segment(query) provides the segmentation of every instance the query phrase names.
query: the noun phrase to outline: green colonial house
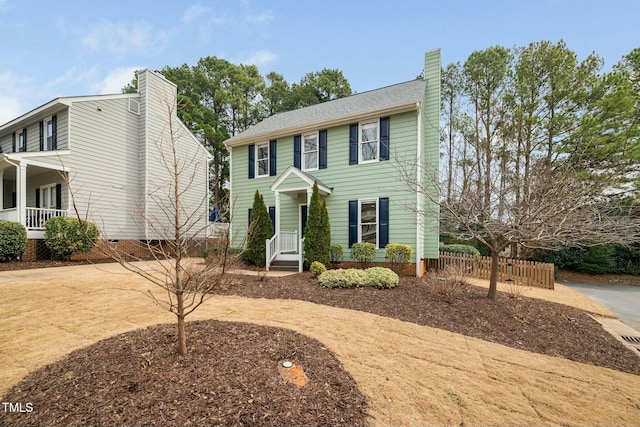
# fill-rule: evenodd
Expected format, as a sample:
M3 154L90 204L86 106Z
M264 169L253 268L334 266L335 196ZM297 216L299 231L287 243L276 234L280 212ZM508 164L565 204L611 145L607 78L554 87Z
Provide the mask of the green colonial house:
M267 247L267 268L276 261L298 261L300 268L304 243L303 232L313 185L317 181L321 197L326 199L331 227L331 242L344 248L345 260L349 260L350 248L355 242L371 242L377 246L375 262L383 262L387 243L402 243L410 245L415 250L416 275L424 273L425 259L438 258L438 215L436 206L429 207L425 197L411 190L401 172L412 171L410 179L421 183L421 187L436 193L436 184L424 171L438 171L439 156L440 50L425 53L424 78L401 83L312 106L274 115L224 142L231 152L231 199L233 203L231 232L234 246L241 245L247 231L255 190L262 194L274 224L275 233Z

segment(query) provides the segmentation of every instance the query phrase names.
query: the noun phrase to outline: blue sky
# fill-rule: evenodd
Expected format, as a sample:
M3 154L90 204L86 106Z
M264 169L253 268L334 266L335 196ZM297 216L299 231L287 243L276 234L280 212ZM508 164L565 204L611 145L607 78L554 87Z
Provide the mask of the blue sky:
M441 48L443 65L464 60L474 51L497 45L512 47L543 40L557 41L563 39L581 60L593 51L604 58L606 71L640 43L640 0L559 0L431 1L427 0L361 1L268 1L248 0L192 1L133 0L127 1L60 0L55 2L32 0L0 0L0 125L59 96L117 93L132 77L133 70L140 68L160 69L166 66L194 65L200 57L215 56L237 63L256 64L263 75L271 71L279 72L291 83L299 81L304 74L327 67L341 69L356 93L412 79L421 71L424 51Z

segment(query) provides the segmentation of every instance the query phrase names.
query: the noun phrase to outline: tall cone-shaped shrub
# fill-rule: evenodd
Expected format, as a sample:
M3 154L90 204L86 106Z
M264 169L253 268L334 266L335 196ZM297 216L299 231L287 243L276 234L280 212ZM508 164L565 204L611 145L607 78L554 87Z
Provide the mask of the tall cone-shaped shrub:
M264 267L266 263L266 240L272 237L274 232L270 217L262 195L256 189L250 220L250 224L247 248L242 256L244 260L260 267Z
M317 183L314 183L312 194L308 210L308 216L304 233L305 239L304 247L305 253L305 262L307 266L316 261L328 266L330 260L330 227L326 202L320 199Z

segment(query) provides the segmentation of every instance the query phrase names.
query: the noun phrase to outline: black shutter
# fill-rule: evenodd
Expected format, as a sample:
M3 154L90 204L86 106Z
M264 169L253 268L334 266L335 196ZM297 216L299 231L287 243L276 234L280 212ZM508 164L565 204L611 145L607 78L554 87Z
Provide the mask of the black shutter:
M348 211L349 231L348 229L349 236L348 247L351 248L353 244L357 243L358 237L358 200L349 200Z
M35 198L35 202L36 208L40 208L40 189L38 188L36 188Z
M271 176L275 176L277 172L276 167L277 162L276 159L276 140L271 140L269 143L269 175Z
M57 150L57 115L53 115L52 118L52 148L53 150Z
M276 226L276 222L275 214L276 214L274 206L270 206L268 209L269 214L274 232L275 234Z
M327 169L327 130L321 130L319 133L319 169Z
M248 146L248 178L252 180L255 176L255 146L256 145L252 144Z
M349 164L351 165L358 164L358 124L351 124L349 131Z
M301 169L301 135L295 135L294 138L294 167Z
M39 149L40 151L44 151L44 123L45 122L41 121L39 123Z
M390 117L380 118L380 160L390 160Z
M56 204L55 209L59 209L58 210L62 209L62 203L61 199L62 191L61 192L62 185L60 184L56 184L55 190L56 194Z
M23 146L22 151L25 152L27 151L27 128L23 128Z
M378 240L379 248L385 248L389 242L389 198L379 198L378 202L379 226L379 233Z
M15 131L12 135L12 152L16 152L16 134Z

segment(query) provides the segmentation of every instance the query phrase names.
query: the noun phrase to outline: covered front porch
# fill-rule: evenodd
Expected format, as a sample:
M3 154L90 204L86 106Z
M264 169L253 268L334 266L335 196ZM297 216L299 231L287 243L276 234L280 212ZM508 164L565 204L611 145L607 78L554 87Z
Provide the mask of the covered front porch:
M44 239L44 225L47 220L53 217L68 215L68 200L66 178L68 171L63 166L53 165L16 154L2 154L0 158L0 219L18 222L24 225L27 230L28 238L33 239Z
M307 208L310 203L314 183L317 182L320 195L325 197L331 194L332 189L323 184L310 175L293 166L289 166L271 186L275 199L275 208L271 211L274 224L274 236L266 242L266 268L268 272L274 265L285 266L303 272L304 258L304 230L307 218Z

